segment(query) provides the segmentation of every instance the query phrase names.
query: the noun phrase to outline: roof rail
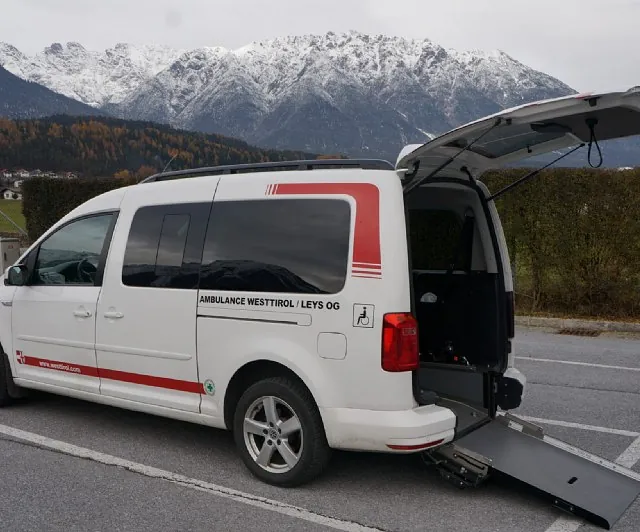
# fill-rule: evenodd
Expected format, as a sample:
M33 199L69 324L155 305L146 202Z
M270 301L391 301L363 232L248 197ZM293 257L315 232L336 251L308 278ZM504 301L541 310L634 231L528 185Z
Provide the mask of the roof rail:
M139 184L176 179L225 174L233 174L257 171L309 170L320 168L357 168L371 170L394 170L394 166L386 160L368 159L320 159L316 160L308 160L273 162L255 163L198 168L158 173L143 180Z

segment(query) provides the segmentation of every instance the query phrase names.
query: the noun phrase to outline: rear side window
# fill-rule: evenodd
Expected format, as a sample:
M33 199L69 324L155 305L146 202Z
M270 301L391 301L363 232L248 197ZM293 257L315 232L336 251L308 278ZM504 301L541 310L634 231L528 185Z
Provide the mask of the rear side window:
M142 207L134 215L125 252L122 275L123 284L136 287L197 289L202 250L211 203L190 203Z
M163 218L159 241L155 266L156 275L163 275L163 268L180 268L182 267L188 232L190 227L191 219L190 214L166 214Z
M347 272L351 230L351 209L348 201L333 199L273 199L269 200L214 202L203 255L200 288L208 290L293 293L337 293L343 288Z

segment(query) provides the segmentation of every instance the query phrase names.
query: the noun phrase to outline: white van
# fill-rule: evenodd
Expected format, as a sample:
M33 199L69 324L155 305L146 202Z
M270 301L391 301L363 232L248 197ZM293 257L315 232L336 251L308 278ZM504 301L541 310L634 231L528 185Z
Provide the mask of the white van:
M396 453L422 453L459 486L477 485L493 466L537 486L521 469L546 467L531 457L554 451L548 475L571 475L590 461L548 443L533 429L514 431L499 412L520 406L525 379L513 366L514 309L509 255L492 195L478 179L488 169L561 148L640 133L640 92L582 95L521 106L461 127L424 145L407 147L396 162L347 160L287 162L199 169L156 175L140 184L102 194L73 210L35 242L14 267L9 268L1 292L0 340L6 364L0 364L0 403L8 404L25 389L35 389L231 430L243 460L253 474L272 485L294 486L314 479L328 463L331 449ZM587 485L541 486L570 508L581 508L580 497L597 490L598 476ZM640 490L630 473L598 465L602 481L630 482L623 511Z

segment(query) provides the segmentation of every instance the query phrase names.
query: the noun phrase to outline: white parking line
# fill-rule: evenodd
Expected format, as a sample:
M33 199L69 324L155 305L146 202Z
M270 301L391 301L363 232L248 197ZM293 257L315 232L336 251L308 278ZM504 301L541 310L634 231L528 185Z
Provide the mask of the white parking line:
M545 532L575 532L583 525L587 524L585 520L570 517L568 516L562 516L555 521ZM627 468L630 469L640 460L640 436L615 460L615 463Z
M626 468L631 469L640 459L640 437L639 437L619 456L616 462Z
M602 369L611 369L635 372L640 372L640 367L628 367L612 365L608 365L593 363L582 362L562 360L551 359L547 359L528 357L516 356L515 358L518 360L523 360L537 362L543 362L582 366L597 368Z
M337 530L348 532L384 532L379 529L365 526L353 522L321 515L308 510L278 501L265 498L163 470L64 442L4 425L0 425L0 433L17 439L35 444L41 447L54 450L65 454L90 460L107 465L118 466L139 474L167 481L188 488L209 493L214 496L225 498L233 501L320 525Z
M545 424L564 427L611 434L635 438L640 436L640 432L631 431L598 426L588 425L577 423L558 420L553 420L533 417L520 415L515 416L521 419L533 423Z

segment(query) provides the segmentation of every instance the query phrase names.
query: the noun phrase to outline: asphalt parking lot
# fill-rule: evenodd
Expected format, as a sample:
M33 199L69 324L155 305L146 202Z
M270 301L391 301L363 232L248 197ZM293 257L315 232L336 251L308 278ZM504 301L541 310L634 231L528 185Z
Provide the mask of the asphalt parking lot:
M477 490L459 490L445 483L436 472L423 468L418 458L348 453L336 454L328 472L314 484L290 491L267 486L253 479L239 460L229 434L204 427L44 394L0 412L0 481L2 496L0 507L0 529L9 531L164 530L281 531L285 530L488 531L585 532L599 530L557 510L518 484L498 477ZM561 336L548 331L519 329L517 339L517 365L527 376L529 384L524 404L515 414L537 422L551 436L640 472L640 338L607 335L596 338ZM613 528L623 532L640 531L640 498Z

